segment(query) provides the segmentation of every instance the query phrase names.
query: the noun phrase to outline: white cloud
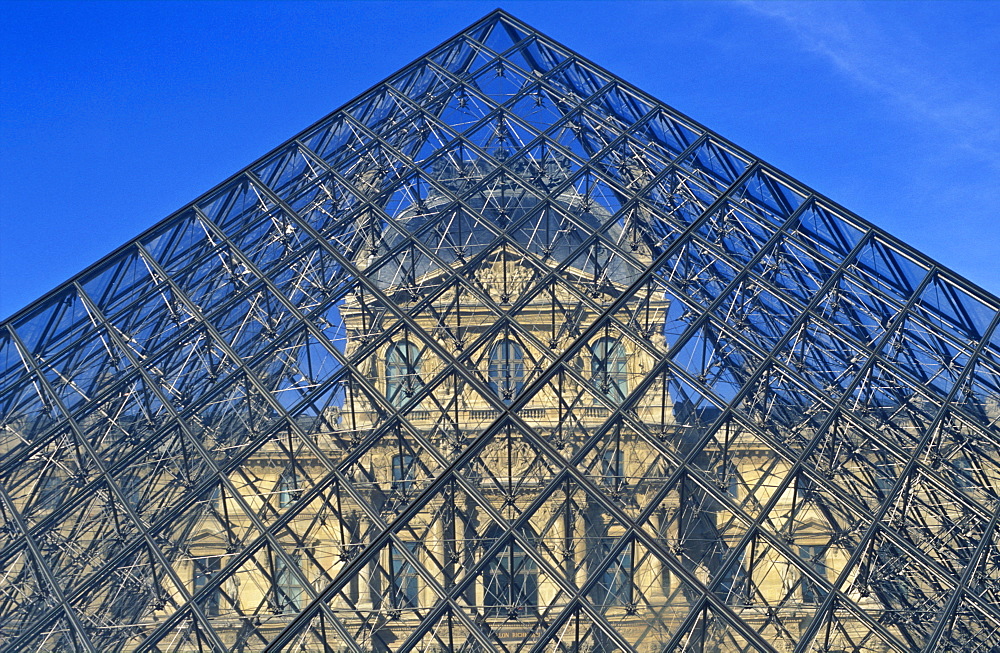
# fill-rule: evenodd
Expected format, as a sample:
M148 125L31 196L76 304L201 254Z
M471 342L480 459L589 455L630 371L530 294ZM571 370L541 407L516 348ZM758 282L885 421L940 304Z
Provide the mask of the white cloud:
M861 3L796 3L744 2L746 7L785 26L796 38L801 48L824 57L843 76L893 105L909 118L945 136L948 146L982 158L986 164L1000 168L1000 96L993 85L994 80L977 77L975 67L969 66L957 67L964 62L948 59L948 46L939 36L914 29L915 21L891 22L871 12L868 5ZM889 10L908 11L907 6L889 4Z

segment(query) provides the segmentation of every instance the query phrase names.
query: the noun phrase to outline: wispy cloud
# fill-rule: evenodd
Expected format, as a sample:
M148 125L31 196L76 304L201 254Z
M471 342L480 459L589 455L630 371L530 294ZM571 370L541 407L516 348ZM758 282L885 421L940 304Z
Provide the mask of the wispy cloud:
M907 117L947 136L950 145L983 158L985 163L1000 168L1000 95L996 91L993 80L977 77L975 67L956 68L940 58L941 47L931 47L932 40L940 37L936 34L917 32L912 26L905 28L874 15L864 3L795 3L750 1L742 5L783 25L793 34L803 49L826 58L833 67L852 82L871 91L903 112Z

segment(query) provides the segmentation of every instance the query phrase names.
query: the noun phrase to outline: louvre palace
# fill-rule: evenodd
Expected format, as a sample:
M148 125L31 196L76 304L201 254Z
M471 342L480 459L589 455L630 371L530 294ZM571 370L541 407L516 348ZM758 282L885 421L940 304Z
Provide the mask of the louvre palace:
M0 651L559 653L834 653L991 652L1000 650L1000 300L721 137L498 9L0 324Z

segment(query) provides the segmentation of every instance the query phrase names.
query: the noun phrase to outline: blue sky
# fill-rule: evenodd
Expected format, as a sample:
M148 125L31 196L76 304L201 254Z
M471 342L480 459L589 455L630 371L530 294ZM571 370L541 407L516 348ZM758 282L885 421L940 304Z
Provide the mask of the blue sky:
M0 47L0 320L20 309L329 112L498 6L496 2L316 3L187 2L11 3L4 5ZM694 3L504 2L503 8L862 216L993 293L1000 290L1000 2L833 3L729 2Z

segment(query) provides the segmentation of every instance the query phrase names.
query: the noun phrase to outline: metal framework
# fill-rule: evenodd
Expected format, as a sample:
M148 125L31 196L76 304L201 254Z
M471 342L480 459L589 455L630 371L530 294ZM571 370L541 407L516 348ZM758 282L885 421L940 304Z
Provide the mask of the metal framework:
M0 325L0 648L4 651L602 651L986 652L1000 643L1000 333L996 329L1000 301L730 143L501 11L495 11Z

